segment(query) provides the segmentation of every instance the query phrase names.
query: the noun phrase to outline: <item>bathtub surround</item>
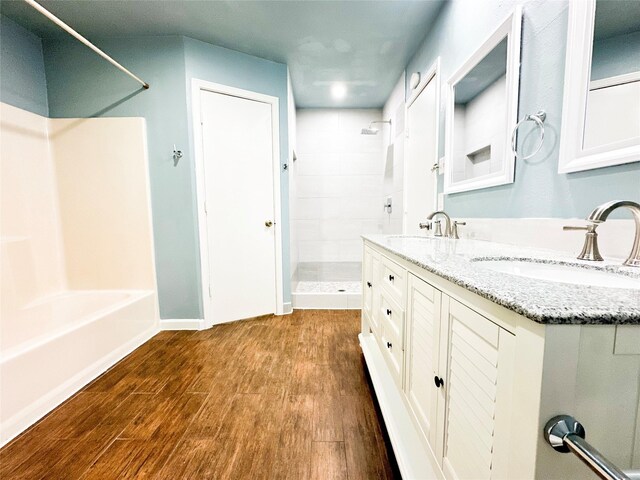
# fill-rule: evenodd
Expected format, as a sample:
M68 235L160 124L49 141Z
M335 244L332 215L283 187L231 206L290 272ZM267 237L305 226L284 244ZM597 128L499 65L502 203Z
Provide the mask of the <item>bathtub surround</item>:
M2 262L0 340L0 445L5 443L158 332L158 316L147 162L145 120L140 118L108 119L50 119L0 102L2 207L1 218Z
M614 198L623 198L640 202L640 163L629 164L570 174L557 174L564 77L565 50L567 31L567 1L488 0L481 2L455 0L446 3L421 46L407 66L407 78L414 72L424 72L440 55L443 84L513 9L517 5L522 4L524 13L522 41L519 117L543 109L547 112L546 126L547 136L541 152L529 161L516 161L515 184L445 196L445 207L450 214L463 217L530 218L563 218L582 217L586 209ZM536 139L523 129L519 149L532 147ZM444 153L444 110L441 109L440 156ZM443 192L441 176L438 191ZM406 94L410 95L409 85Z
M73 290L84 289L155 289L155 271L153 257L153 238L150 219L146 136L144 120L137 118L101 118L97 119L49 119L49 135L52 155L55 160L56 182L68 288Z

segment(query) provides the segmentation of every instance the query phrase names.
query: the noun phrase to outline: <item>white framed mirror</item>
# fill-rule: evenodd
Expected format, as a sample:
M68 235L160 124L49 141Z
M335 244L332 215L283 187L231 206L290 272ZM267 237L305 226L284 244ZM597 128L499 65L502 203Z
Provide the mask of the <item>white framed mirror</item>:
M640 161L640 2L633 0L604 1L600 0L570 1L561 134L558 173L568 173Z
M444 180L444 194L454 193L513 183L515 156L511 149L511 132L517 121L520 61L520 49L522 14L521 7L517 7L496 29L487 39L447 82L448 97L447 101Z

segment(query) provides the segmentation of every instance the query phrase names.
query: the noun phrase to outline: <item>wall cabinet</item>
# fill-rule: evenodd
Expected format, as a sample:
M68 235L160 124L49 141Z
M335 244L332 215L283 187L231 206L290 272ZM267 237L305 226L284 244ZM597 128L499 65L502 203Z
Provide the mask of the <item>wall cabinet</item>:
M615 325L544 325L536 323L429 272L366 241L363 262L364 303L360 341L403 478L486 479L569 479L596 478L574 457L555 453L542 438L542 428L548 419L560 413L573 414L586 426L596 445L623 468L638 468L640 461L640 429L632 430L640 415L640 354L627 355ZM600 399L615 401L627 408L615 412L615 419L603 418ZM428 458L429 463L420 463L422 458ZM607 427L615 420L616 428Z

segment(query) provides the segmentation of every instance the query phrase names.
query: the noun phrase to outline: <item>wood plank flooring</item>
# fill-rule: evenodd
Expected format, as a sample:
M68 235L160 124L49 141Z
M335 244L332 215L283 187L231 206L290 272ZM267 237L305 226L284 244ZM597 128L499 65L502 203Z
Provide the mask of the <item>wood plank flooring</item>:
M200 332L161 332L0 451L0 478L5 479L218 479L400 479L380 418L357 340L360 311L296 311L292 316L268 316L222 325Z

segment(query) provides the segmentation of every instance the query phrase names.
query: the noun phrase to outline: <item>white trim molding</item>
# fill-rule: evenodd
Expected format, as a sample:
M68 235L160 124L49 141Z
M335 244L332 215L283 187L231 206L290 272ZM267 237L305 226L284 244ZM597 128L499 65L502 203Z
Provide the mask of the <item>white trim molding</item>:
M640 143L637 138L586 149L583 148L588 92L593 86L590 81L596 7L596 0L569 1L569 17L565 66L564 92L558 169L558 173L569 173L640 161ZM602 88L602 81L598 81L595 88Z
M168 331L191 330L202 330L206 328L204 319L161 319L159 322L159 327L160 331Z
M409 109L428 85L433 81L435 84L436 93L435 104L436 109L435 116L435 128L434 157L438 163L438 173L433 176L434 207L438 205L438 175L442 166L439 159L440 120L441 90L441 81L440 68L441 58L439 55L433 64L426 70L419 83L411 93L409 97L405 102L405 135L403 135L404 147L404 151L407 152L407 134L411 129L409 113ZM404 209L402 217L403 221L403 230L406 234L408 196L407 198L408 189L407 186L408 179L406 175L403 175L403 201ZM407 160L405 158L405 166Z
M447 82L447 102L445 140L444 193L448 194L485 188L512 183L514 182L515 168L515 156L511 149L511 138L510 133L517 122L519 89L522 12L522 6L517 6L511 14L506 18ZM505 95L506 109L506 119L503 146L505 154L501 171L458 182L453 182L453 148L454 140L455 86L501 42L507 37L506 90Z
M200 91L206 91L239 97L271 105L272 118L273 172L275 244L275 255L276 311L267 313L284 314L283 271L282 218L280 178L282 173L280 151L280 144L279 131L280 127L279 110L279 98L272 96L193 78L191 82L192 120L193 129L198 213L198 222L200 253L201 291L204 315L203 328L208 328L213 326L209 288L210 284L207 229L205 205L206 193L203 144L203 134L201 120L201 105Z

